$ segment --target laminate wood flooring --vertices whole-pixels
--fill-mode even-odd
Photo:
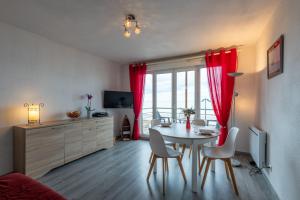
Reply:
[[[249,163],[250,157],[243,154],[237,155],[236,158],[241,161],[243,167],[234,168],[234,170],[240,195],[236,197],[230,182],[226,176],[224,165],[222,161],[216,161],[216,168],[215,172],[209,172],[203,191],[200,188],[202,176],[198,176],[198,193],[193,193],[191,189],[191,159],[188,158],[188,148],[186,151],[183,160],[183,164],[187,178],[187,183],[185,185],[176,159],[169,159],[169,171],[166,176],[166,194],[162,196],[162,168],[161,160],[159,158],[157,174],[151,176],[148,184],[146,178],[149,166],[150,147],[148,141],[140,141],[131,141],[117,142],[114,147],[106,150],[99,151],[63,166],[53,170],[41,178],[39,180],[64,196],[68,199],[93,200],[131,200],[164,199],[177,200],[181,199],[228,200],[242,199],[249,200],[274,200],[278,199],[275,193],[264,176],[260,174],[252,176],[249,175]]]

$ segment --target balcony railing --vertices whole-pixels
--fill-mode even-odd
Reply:
[[[215,126],[217,121],[216,120],[213,109],[209,108],[208,108],[210,101],[209,99],[202,99],[201,102],[204,102],[205,107],[200,109],[200,118],[206,120],[209,126],[210,125]],[[176,120],[172,118],[172,108],[169,108],[157,107],[157,110],[162,118],[164,119],[168,118],[172,121],[181,122],[185,122],[186,119],[182,111],[183,108],[177,108]],[[151,121],[153,118],[153,108],[143,108],[142,113],[141,120],[143,128],[143,132],[144,134],[148,134],[148,129],[151,125]]]

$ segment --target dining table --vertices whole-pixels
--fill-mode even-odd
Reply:
[[[205,144],[209,143],[214,146],[219,135],[219,134],[216,128],[211,126],[200,126],[192,125],[188,130],[185,124],[181,123],[174,123],[169,126],[165,126],[159,125],[151,127],[160,132],[164,140],[176,143],[177,147],[176,149],[179,149],[179,144],[192,145],[192,163],[191,176],[192,178],[191,183],[193,192],[197,192],[198,188],[197,187],[197,179],[198,175],[197,170],[197,163],[198,159],[197,156],[198,146],[202,147],[201,146]],[[215,166],[213,161],[210,170],[214,171]],[[156,174],[157,163],[155,163],[154,167],[154,171]]]

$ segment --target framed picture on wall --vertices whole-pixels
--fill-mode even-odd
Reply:
[[[281,35],[272,46],[268,49],[267,54],[267,67],[268,79],[269,79],[279,74],[283,73],[283,59],[284,37],[285,36]]]

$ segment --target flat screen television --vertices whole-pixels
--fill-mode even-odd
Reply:
[[[131,92],[117,91],[104,91],[104,108],[132,108],[133,106],[133,96]]]

